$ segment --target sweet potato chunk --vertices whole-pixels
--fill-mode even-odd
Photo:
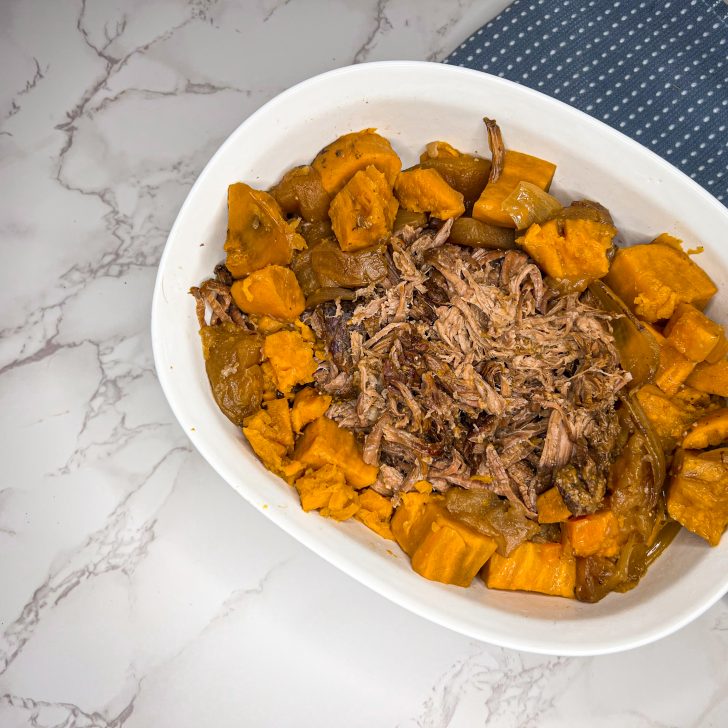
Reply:
[[[718,289],[706,273],[683,252],[669,245],[653,243],[618,249],[605,281],[639,317],[651,322],[670,318],[680,302],[690,303],[702,310]]]
[[[705,361],[709,363],[715,363],[725,358],[728,353],[728,338],[723,331],[717,344],[706,357]]]
[[[318,510],[322,516],[341,521],[346,520],[357,513],[360,507],[358,495],[354,489],[346,483],[345,477],[342,471],[334,465],[327,464],[315,470],[308,469],[305,474],[297,478],[294,484],[299,493],[302,507],[304,511]]]
[[[466,209],[470,211],[482,192],[488,180],[491,166],[490,160],[461,152],[445,142],[432,142],[427,145],[425,153],[421,154],[419,168],[436,170],[448,185],[463,195]]]
[[[386,239],[391,233],[398,204],[384,175],[372,165],[356,173],[334,199],[330,208],[330,216],[334,232],[342,250],[353,251],[372,246]]]
[[[278,203],[284,213],[298,216],[308,222],[315,222],[328,221],[328,211],[331,199],[329,195],[324,188],[320,175],[317,170],[307,165],[294,168],[285,174],[279,183],[270,190],[270,194]]]
[[[720,445],[728,440],[728,408],[723,407],[705,415],[691,425],[681,445],[685,449],[703,449]]]
[[[487,587],[496,589],[533,591],[549,595],[573,598],[576,579],[576,561],[570,550],[559,543],[540,543],[526,542],[517,547],[507,558],[496,553],[490,558],[485,579]]]
[[[537,497],[536,503],[536,507],[538,515],[538,522],[542,524],[558,523],[569,519],[572,514],[564,502],[558,488],[552,487]]]
[[[530,155],[515,151],[506,150],[502,171],[497,180],[487,184],[473,208],[472,217],[487,223],[504,227],[515,227],[515,223],[510,215],[502,210],[502,204],[506,197],[513,192],[519,182],[524,181],[529,182],[548,192],[556,168],[554,164]]]
[[[411,556],[422,539],[425,531],[430,526],[423,518],[427,505],[438,497],[428,493],[411,491],[403,494],[391,520],[391,528],[394,538],[405,553]]]
[[[581,557],[594,556],[612,557],[617,556],[624,541],[617,518],[611,510],[605,510],[599,512],[567,521],[564,526],[575,556]]]
[[[280,331],[266,337],[263,349],[264,354],[271,365],[276,386],[279,391],[285,394],[289,393],[294,386],[311,382],[317,365],[313,357],[313,348],[311,342],[305,341],[298,331]]]
[[[523,236],[515,241],[522,246],[548,275],[560,280],[565,280],[573,284],[575,290],[583,290],[591,281],[604,277],[609,269],[608,254],[612,247],[612,240],[617,230],[611,225],[590,220],[569,218],[565,220],[549,220],[542,225],[532,224]]]
[[[399,506],[392,521],[392,530],[398,542],[410,556],[413,569],[422,576],[435,581],[467,587],[497,547],[495,540],[472,529],[449,514],[439,501],[415,494],[408,494],[410,502]],[[402,539],[402,530],[406,531],[406,536]]]
[[[268,414],[270,419],[270,432],[273,439],[283,445],[288,449],[292,448],[294,443],[291,415],[288,401],[284,398],[269,401],[263,404],[263,407]]]
[[[268,193],[254,189],[243,183],[236,183],[228,187],[228,225],[227,236],[224,248],[227,253],[226,265],[233,277],[238,278],[271,264],[286,265],[290,263],[293,251],[306,248],[305,241],[295,230],[295,225],[284,220],[278,204]]]
[[[728,449],[719,449],[707,452],[678,451],[673,462],[673,475],[668,486],[667,507],[669,515],[689,530],[705,539],[712,547],[717,545],[728,523]]]
[[[451,187],[435,169],[424,169],[416,167],[402,172],[398,175],[394,185],[394,192],[401,206],[408,210],[415,212],[427,212],[442,220],[458,217],[464,213],[465,208],[463,195]]]
[[[244,421],[243,432],[255,453],[267,468],[290,482],[303,472],[304,468],[302,464],[290,459],[288,455],[293,441],[289,416],[287,423],[288,405],[285,400],[274,400],[268,403],[268,407],[273,409],[262,409]],[[275,404],[283,401],[283,405]]]
[[[664,343],[660,349],[660,355],[659,366],[654,379],[656,385],[669,396],[675,395],[694,369],[696,364],[668,343]]]
[[[269,316],[282,321],[290,322],[295,320],[305,309],[305,300],[295,275],[291,269],[277,265],[270,265],[252,273],[243,279],[235,281],[231,287],[231,293],[236,304],[244,313]]]
[[[294,458],[305,465],[316,468],[328,464],[337,466],[344,474],[348,483],[357,489],[370,485],[376,480],[378,468],[364,463],[352,432],[342,428],[334,421],[323,416],[308,424],[302,435],[297,441],[294,451]]]
[[[722,327],[710,319],[692,305],[687,303],[679,303],[663,331],[668,343],[689,359],[695,362],[700,362],[706,359],[716,347],[724,336]]]
[[[320,151],[310,166],[319,173],[324,188],[329,195],[335,196],[356,173],[371,165],[380,171],[385,177],[390,188],[401,168],[401,162],[388,140],[375,132],[375,129],[366,129],[358,132],[343,135]]]
[[[294,399],[291,413],[292,427],[296,433],[300,432],[305,425],[323,415],[331,404],[332,396],[325,394],[321,394],[312,387],[305,387],[296,393]]]
[[[686,384],[700,391],[725,397],[728,397],[728,360],[724,359],[712,364],[705,362],[698,363],[691,375],[686,379]]]
[[[695,419],[694,411],[684,406],[678,401],[673,400],[657,387],[653,385],[645,385],[637,393],[638,401],[650,422],[655,432],[661,441],[665,450],[670,450],[682,437],[687,428]]]
[[[359,493],[359,501],[360,507],[355,516],[360,521],[369,528],[383,538],[393,540],[393,536],[390,526],[390,521],[392,516],[393,508],[391,501],[370,488],[366,488]]]

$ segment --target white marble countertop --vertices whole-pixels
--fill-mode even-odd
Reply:
[[[155,379],[149,336],[149,311],[156,266],[172,221],[194,179],[221,140],[260,104],[292,84],[321,71],[356,61],[389,58],[440,58],[506,4],[506,0],[239,0],[146,0],[6,0],[0,4],[0,224],[2,232],[0,371],[0,440],[4,462],[0,487],[0,727],[275,726],[723,726],[728,725],[728,604],[726,598],[680,633],[632,653],[583,660],[532,656],[480,644],[423,621],[380,598],[307,551],[246,504],[196,454],[173,419]]]

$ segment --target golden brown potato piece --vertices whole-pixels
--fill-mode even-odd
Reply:
[[[694,306],[688,303],[679,303],[675,309],[672,316],[664,328],[664,334],[668,343],[689,359],[695,362],[700,362],[704,360],[713,352],[724,337],[723,328],[706,316]]]
[[[231,322],[226,322],[213,326],[205,326],[200,330],[206,369],[213,395],[221,411],[236,425],[241,426],[245,418],[259,409],[263,393],[263,374],[260,366],[262,338]]]
[[[279,183],[270,190],[270,194],[278,203],[284,214],[298,216],[309,222],[327,221],[331,198],[324,188],[321,178],[317,170],[310,166],[306,165],[294,168],[285,174]]]
[[[477,574],[496,550],[497,544],[493,538],[478,532],[456,519],[440,504],[430,503],[426,508],[422,518],[428,525],[423,530],[423,536],[411,556],[412,569],[425,578],[443,583],[465,587],[469,586]]]
[[[497,548],[496,540],[474,530],[451,515],[443,506],[442,497],[424,493],[409,492],[404,495],[391,520],[391,529],[395,539],[403,550],[411,557],[412,568],[422,576],[431,580],[468,587],[475,576]]]
[[[712,546],[717,546],[728,523],[728,449],[719,449],[707,452],[678,451],[673,462],[673,476],[669,482],[667,500],[667,508],[669,515],[689,530],[705,539]]]
[[[686,384],[702,392],[728,397],[728,360],[723,359],[713,364],[703,362],[699,363],[687,379]]]
[[[659,366],[654,381],[657,386],[670,397],[675,395],[688,378],[694,369],[696,364],[674,348],[669,343],[664,343],[660,349],[660,359]]]
[[[555,487],[551,487],[543,493],[538,496],[536,502],[536,508],[538,516],[538,522],[542,524],[558,523],[568,520],[572,514],[564,502],[559,490]]]
[[[435,169],[423,169],[413,168],[399,173],[394,184],[394,191],[401,206],[413,212],[429,213],[436,217],[444,220],[457,217],[463,214],[465,210],[462,194],[451,187]]]
[[[333,198],[355,174],[369,166],[373,166],[383,174],[391,188],[397,175],[401,169],[401,161],[392,148],[390,142],[370,128],[341,136],[318,153],[311,166],[319,173],[325,190]]]
[[[243,183],[236,183],[228,187],[228,226],[227,237],[224,248],[227,253],[226,265],[233,277],[240,278],[254,271],[271,264],[286,265],[290,263],[293,251],[305,248],[305,241],[295,230],[295,225],[284,220],[282,213],[277,203],[268,193],[254,189]]]
[[[604,510],[599,512],[570,520],[563,525],[575,556],[580,557],[596,556],[611,557],[617,556],[625,539],[620,529],[619,521],[611,510]]]
[[[515,230],[487,224],[469,217],[459,217],[453,223],[448,242],[469,247],[493,249],[513,249],[518,247],[515,242]]]
[[[398,203],[394,196],[385,176],[372,165],[356,173],[334,198],[330,208],[330,216],[334,232],[342,250],[348,252],[354,251],[369,247],[387,239],[391,234]]]
[[[556,168],[554,164],[530,155],[515,151],[505,150],[502,172],[495,182],[488,182],[473,208],[472,216],[477,219],[490,224],[506,227],[515,227],[515,223],[510,215],[502,210],[502,203],[514,190],[521,181],[529,182],[548,192]]]
[[[549,595],[573,598],[576,579],[576,561],[570,550],[557,543],[540,543],[526,542],[517,547],[507,558],[496,553],[490,558],[485,579],[487,587],[496,589],[533,591]]]
[[[621,248],[617,250],[605,281],[640,318],[653,322],[671,317],[680,302],[690,303],[702,310],[718,289],[704,271],[690,259],[688,255],[672,246],[654,243]]]
[[[332,396],[325,394],[321,394],[312,387],[305,387],[296,393],[294,398],[291,416],[293,429],[297,433],[301,431],[305,425],[323,415],[331,404]]]
[[[302,507],[304,511],[318,510],[322,516],[327,517],[340,521],[346,520],[357,513],[359,509],[359,497],[355,490],[347,484],[343,472],[334,465],[327,464],[315,470],[310,469],[296,480],[294,484],[299,493]]]
[[[263,348],[264,355],[271,365],[274,379],[277,389],[284,394],[288,394],[294,386],[311,382],[317,365],[313,357],[313,348],[311,343],[304,340],[299,331],[280,331],[266,336]]]
[[[391,527],[394,538],[405,553],[411,556],[424,536],[428,523],[423,518],[427,504],[434,501],[441,502],[443,497],[425,493],[412,491],[403,494],[391,520]]]
[[[516,240],[547,274],[556,279],[568,281],[572,285],[574,290],[583,290],[590,282],[604,277],[609,270],[609,254],[612,248],[612,241],[617,230],[611,225],[584,219],[567,219],[562,221],[554,219],[541,224],[533,224],[524,235]]]
[[[691,425],[681,445],[685,449],[703,449],[720,445],[728,440],[728,408],[720,408],[701,417]]]
[[[356,489],[371,485],[377,478],[378,468],[364,463],[352,432],[338,426],[336,422],[323,416],[308,424],[295,446],[294,458],[307,466],[316,468],[328,464],[335,465],[344,473],[347,482]]]
[[[654,385],[645,385],[638,391],[637,396],[639,403],[666,451],[671,450],[681,439],[688,426],[694,421],[696,415],[694,409],[685,406],[679,401],[668,397],[664,392]]]
[[[305,300],[295,275],[291,269],[276,265],[270,265],[252,273],[245,278],[234,282],[231,288],[231,294],[237,306],[245,313],[268,316],[282,321],[291,322],[298,318],[305,308]]]
[[[445,142],[433,142],[427,145],[426,151],[420,158],[419,168],[436,170],[451,187],[463,195],[466,210],[470,211],[482,192],[487,182],[491,167],[490,161],[470,154],[462,153]]]
[[[293,439],[288,410],[288,403],[284,400],[272,400],[266,404],[267,409],[261,409],[255,414],[245,419],[243,429],[243,433],[254,451],[266,468],[277,474],[290,483],[303,472],[304,468],[302,464],[290,459],[290,451]]]
[[[360,507],[355,515],[356,519],[360,521],[378,535],[386,539],[393,540],[390,524],[393,508],[391,501],[370,488],[366,488],[359,493],[359,501]]]

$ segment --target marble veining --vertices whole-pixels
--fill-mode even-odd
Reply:
[[[281,90],[313,74],[353,62],[390,58],[440,59],[505,5],[508,0],[344,0],[206,0],[151,2],[136,0],[13,0],[0,4],[0,162],[3,318],[0,324],[0,429],[4,464],[0,490],[0,727],[131,728],[138,726],[392,726],[430,728],[449,726],[720,726],[728,724],[728,600],[675,635],[638,651],[608,657],[571,659],[533,656],[484,645],[444,630],[391,605],[314,556],[250,508],[193,452],[165,403],[154,374],[149,335],[149,311],[156,268],[171,222],[196,176],[219,144],[247,115]]]

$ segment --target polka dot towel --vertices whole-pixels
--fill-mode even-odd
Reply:
[[[455,50],[445,62],[474,68],[518,82],[548,94],[582,110],[641,142],[696,180],[726,205],[728,200],[728,0],[517,0]]]

